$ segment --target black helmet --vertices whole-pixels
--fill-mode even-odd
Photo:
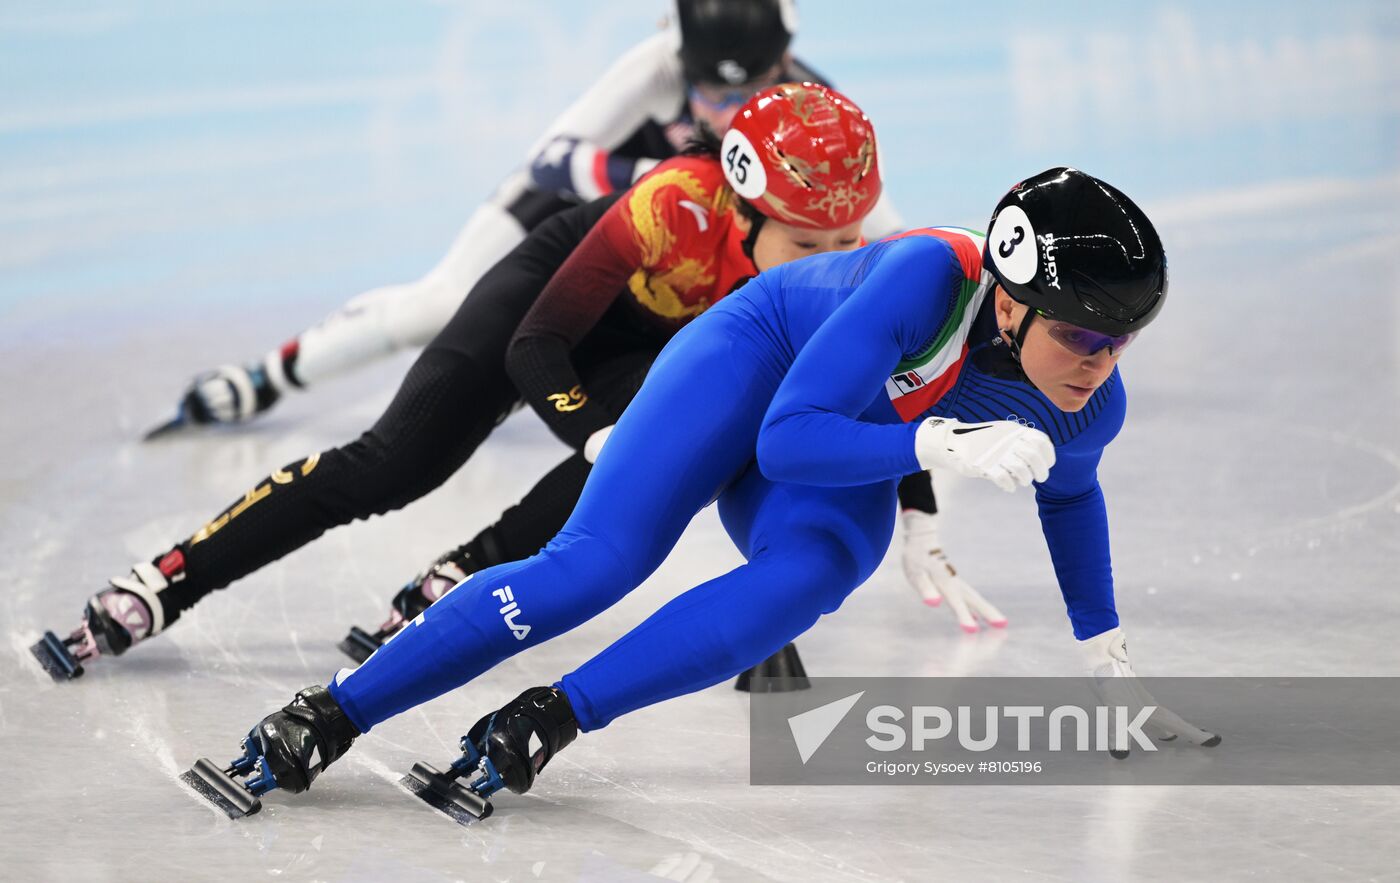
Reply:
[[[1119,190],[1074,168],[1056,167],[1017,184],[999,203],[990,221],[984,262],[1011,297],[1049,317],[1108,335],[1118,336],[1141,330],[1160,312],[1168,290],[1167,260],[1157,232],[1143,211]]]
[[[796,27],[792,0],[677,0],[677,15],[681,38],[680,54],[685,78],[691,83],[707,83],[735,86],[754,80],[777,64],[788,47]]]

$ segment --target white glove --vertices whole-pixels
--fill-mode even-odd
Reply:
[[[1012,492],[1019,486],[1027,486],[1033,481],[1042,482],[1047,479],[1056,457],[1053,444],[1045,433],[1013,421],[996,421],[981,423],[967,423],[941,418],[929,418],[917,428],[915,439],[916,456],[922,469],[946,468],[968,477],[988,479],[1005,491]]]
[[[945,597],[962,630],[968,634],[980,631],[975,617],[980,617],[993,627],[1003,628],[1008,624],[1005,615],[958,575],[944,554],[939,540],[937,515],[911,509],[903,512],[904,537],[902,561],[907,580],[920,595],[926,605],[937,607]]]
[[[596,431],[587,438],[582,451],[586,461],[591,464],[596,462],[606,441],[615,425],[613,424]]]
[[[1221,741],[1219,736],[1200,729],[1159,704],[1139,681],[1128,659],[1125,635],[1121,628],[1114,628],[1079,643],[1085,665],[1101,704],[1111,709],[1121,706],[1127,709],[1128,720],[1133,720],[1143,707],[1154,706],[1155,710],[1141,729],[1156,741],[1170,741],[1180,736],[1190,743],[1211,748]],[[1128,742],[1115,744],[1110,752],[1116,759],[1128,756]],[[1115,712],[1110,712],[1110,732],[1116,742],[1118,731]]]

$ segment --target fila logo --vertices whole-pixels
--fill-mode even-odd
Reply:
[[[892,375],[891,379],[902,392],[910,392],[919,388],[925,386],[925,381],[915,371],[908,371],[900,374]]]
[[[519,606],[514,599],[512,590],[510,586],[504,586],[492,591],[491,594],[499,599],[503,605],[499,611],[505,623],[511,630],[516,640],[524,640],[530,630],[530,626],[526,624],[517,625],[515,620],[521,613]]]

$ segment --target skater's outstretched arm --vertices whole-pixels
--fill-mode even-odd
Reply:
[[[519,326],[506,352],[506,370],[524,399],[566,445],[581,450],[590,435],[616,422],[617,416],[589,394],[572,359],[573,350],[610,307],[642,262],[641,251],[620,218],[619,203],[603,218],[557,272]]]
[[[1043,532],[1076,639],[1084,640],[1119,626],[1115,603],[1109,541],[1108,514],[1096,471],[1104,449],[1122,427],[1126,409],[1126,399],[1120,374],[1115,372],[1106,385],[1112,384],[1090,428],[1059,448],[1056,465],[1049,479],[1036,487],[1036,500]]]
[[[612,152],[648,121],[664,124],[674,120],[687,90],[677,52],[679,45],[675,31],[663,31],[645,40],[623,55],[556,119],[530,153],[529,164],[532,185],[543,191],[563,193],[575,198],[590,199],[628,187],[657,164],[681,148],[692,129],[687,125],[674,126],[679,129],[667,150],[658,150],[656,156],[632,156]]]
[[[951,316],[964,276],[945,243],[930,237],[914,237],[871,245],[873,269],[856,283],[850,296],[815,333],[797,357],[770,405],[758,443],[758,462],[771,479],[826,486],[861,485],[903,476],[922,468],[915,454],[914,436],[919,424],[881,424],[859,419],[903,360],[937,344]]]

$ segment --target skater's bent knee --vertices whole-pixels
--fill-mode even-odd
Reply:
[[[562,573],[566,583],[576,586],[586,594],[616,601],[632,590],[640,581],[635,563],[612,543],[595,535],[579,533],[565,529],[549,542],[539,554]]]

